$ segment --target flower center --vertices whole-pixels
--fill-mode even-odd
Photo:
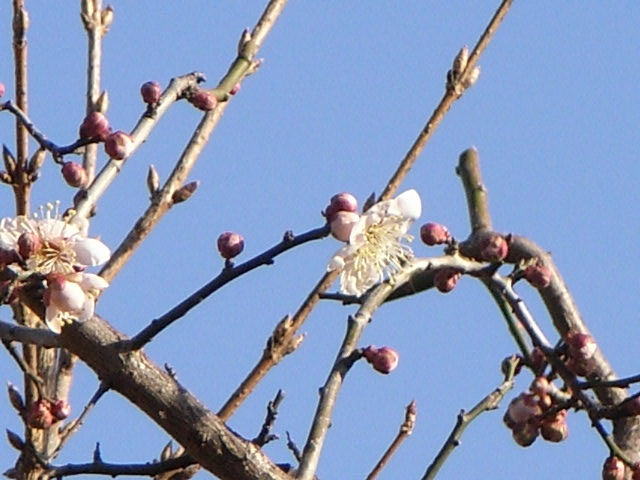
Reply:
[[[38,271],[44,274],[48,274],[53,272],[60,273],[73,273],[76,256],[74,250],[70,247],[65,239],[60,238],[58,239],[49,239],[44,241],[42,247],[36,252],[32,256],[29,260],[30,267],[34,270]]]

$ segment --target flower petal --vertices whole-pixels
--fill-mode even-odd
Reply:
[[[62,322],[59,317],[60,312],[54,305],[50,305],[46,308],[45,315],[45,322],[48,328],[52,331],[56,333],[61,333]]]
[[[103,243],[101,241],[94,238],[83,238],[73,244],[73,248],[76,254],[76,260],[82,265],[91,266],[95,266],[103,264],[109,259],[111,254],[109,248]]]
[[[408,218],[414,220],[420,217],[422,208],[421,199],[416,190],[412,189],[404,192],[395,198],[395,206],[398,210],[398,214]]]
[[[87,294],[82,309],[78,312],[78,316],[77,321],[80,322],[84,322],[91,319],[93,317],[95,306],[95,300],[92,294]]]
[[[80,282],[79,281],[80,285],[85,292],[92,289],[102,290],[108,287],[109,283],[104,279],[98,275],[89,273],[84,273]]]

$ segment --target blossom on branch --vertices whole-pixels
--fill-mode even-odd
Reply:
[[[403,241],[411,241],[413,237],[407,234],[409,227],[421,215],[421,200],[419,195],[414,189],[404,192],[394,199],[379,202],[366,211],[353,226],[347,244],[336,252],[327,268],[328,272],[341,269],[341,291],[346,294],[360,295],[376,284],[396,273],[409,261],[413,258],[413,252]]]

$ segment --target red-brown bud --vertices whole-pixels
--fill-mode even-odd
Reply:
[[[148,104],[157,104],[161,96],[161,87],[159,83],[154,81],[148,81],[141,86],[141,95],[144,102]]]
[[[49,401],[44,399],[40,399],[32,404],[29,408],[27,415],[27,423],[31,428],[44,429],[49,428],[53,422],[53,416],[51,410],[51,405]]]
[[[637,463],[634,467],[633,470],[632,480],[640,480],[640,464]]]
[[[217,244],[218,249],[222,257],[228,260],[234,258],[242,252],[244,248],[244,239],[240,234],[233,232],[227,232],[229,231],[223,233],[218,237]]]
[[[2,83],[0,83],[0,99],[3,95],[4,97],[5,91],[5,85]]]
[[[10,445],[14,447],[15,449],[19,451],[23,451],[25,447],[25,443],[24,442],[20,436],[14,432],[8,429],[6,429],[7,438]]]
[[[454,268],[446,267],[439,270],[435,273],[434,279],[434,283],[436,287],[439,291],[443,293],[447,293],[453,290],[457,284],[461,276],[461,272]]]
[[[199,186],[200,182],[198,181],[193,181],[184,185],[173,193],[172,198],[174,204],[180,203],[185,201],[189,199],[195,192]]]
[[[396,368],[399,362],[399,355],[393,348],[385,346],[378,348],[374,346],[368,346],[363,350],[363,355],[376,371],[384,374],[388,374]]]
[[[590,359],[595,354],[597,347],[595,340],[590,334],[571,329],[566,335],[566,342],[569,348],[570,354],[572,358],[579,362]]]
[[[513,428],[512,433],[513,438],[515,442],[519,445],[523,447],[527,447],[533,444],[537,437],[539,433],[539,429],[538,425],[534,422],[526,422],[522,424],[518,424]]]
[[[98,111],[94,111],[87,115],[80,126],[79,133],[80,138],[87,139],[96,138],[101,141],[105,140],[111,131],[108,120],[104,114]]]
[[[230,95],[236,95],[239,91],[241,87],[241,85],[239,82],[234,85],[234,86],[229,92]]]
[[[22,258],[26,260],[32,256],[36,252],[40,249],[41,245],[41,241],[39,236],[35,233],[31,232],[23,232],[19,237],[17,243],[19,253]]]
[[[83,166],[77,163],[73,162],[65,162],[62,167],[61,171],[64,179],[69,186],[76,188],[80,188],[85,186],[88,179],[86,171]]]
[[[206,90],[198,89],[189,98],[189,102],[197,108],[203,111],[210,111],[214,109],[217,104],[217,100],[215,96]]]
[[[324,215],[329,223],[333,221],[337,213],[341,211],[352,212],[357,212],[357,200],[353,195],[347,192],[343,192],[335,195],[331,198],[329,206],[325,210]]]
[[[508,244],[506,239],[503,235],[493,234],[482,241],[480,255],[483,260],[490,262],[498,262],[504,260],[508,254]]]
[[[530,389],[534,394],[541,395],[548,393],[550,384],[549,380],[543,376],[538,376],[531,382]]]
[[[543,420],[540,426],[540,431],[543,438],[548,441],[553,442],[560,442],[566,439],[568,435],[568,427],[566,422],[567,410],[564,409],[557,412],[554,416]]]
[[[627,417],[640,415],[640,396],[635,395],[623,401],[618,407],[618,410],[621,416]]]
[[[56,400],[51,406],[51,412],[56,421],[60,421],[68,418],[71,413],[71,406],[67,401],[63,400]]]
[[[108,136],[105,141],[105,151],[109,157],[115,160],[122,160],[128,156],[132,149],[132,141],[129,135],[121,131],[116,131]]]
[[[8,395],[10,400],[11,405],[21,414],[24,412],[25,406],[22,396],[19,391],[17,387],[10,383],[8,383],[7,387],[8,391]]]
[[[622,460],[615,456],[611,456],[606,459],[603,465],[602,474],[602,480],[624,480],[626,467]]]
[[[430,222],[423,225],[420,230],[420,235],[423,242],[427,245],[431,246],[448,243],[451,239],[451,235],[447,228],[443,225],[438,223],[434,223]]]
[[[538,346],[532,349],[530,356],[530,368],[535,372],[541,371],[543,367],[546,363],[546,359],[544,354]]]
[[[546,288],[551,282],[551,276],[552,274],[551,269],[544,265],[538,264],[530,265],[525,269],[524,276],[529,283],[536,288],[541,289]]]
[[[7,265],[19,262],[20,258],[17,251],[13,249],[6,249],[0,248],[0,265]]]

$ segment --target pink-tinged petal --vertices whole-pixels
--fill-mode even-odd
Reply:
[[[51,305],[46,308],[45,315],[45,322],[48,328],[52,331],[56,333],[61,333],[62,322],[59,318],[60,311],[53,305]]]
[[[343,258],[339,256],[334,256],[330,261],[327,267],[327,271],[329,272],[333,271],[338,270],[344,267],[344,263],[345,263]]]
[[[84,322],[91,319],[93,317],[95,306],[95,299],[91,294],[87,294],[82,309],[78,312],[78,316],[77,321],[80,322]]]
[[[111,254],[109,248],[99,240],[92,238],[85,238],[80,240],[79,240],[73,244],[73,248],[76,254],[76,259],[79,264],[89,266],[95,266],[103,264],[109,259]]]
[[[422,208],[420,197],[416,190],[412,189],[404,192],[396,197],[392,208],[389,213],[409,218],[414,220],[420,217]]]
[[[79,284],[70,281],[66,281],[60,290],[56,289],[51,289],[50,304],[56,307],[63,312],[76,312],[81,309],[85,301],[85,293]]]
[[[80,282],[79,281],[81,288],[85,291],[91,290],[93,289],[102,290],[108,287],[109,283],[104,279],[98,275],[89,273],[84,273]]]

